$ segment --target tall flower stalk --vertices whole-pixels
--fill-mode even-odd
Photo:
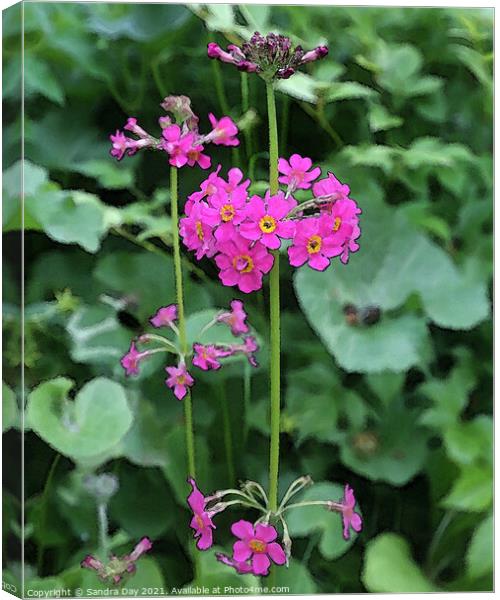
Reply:
[[[278,504],[279,458],[280,424],[280,278],[279,250],[273,250],[274,262],[270,275],[269,283],[270,295],[270,425],[271,431],[269,465],[269,501],[271,511],[276,512]],[[269,80],[266,84],[269,134],[269,180],[271,197],[279,192],[278,174],[278,134],[276,112],[276,107],[273,83]]]
[[[188,351],[186,332],[186,326],[184,304],[184,292],[181,257],[180,252],[179,229],[178,223],[179,219],[178,202],[178,171],[177,167],[172,166],[170,170],[171,217],[172,221],[173,251],[176,294],[178,313],[178,320],[179,340],[181,353],[185,357]],[[192,477],[196,477],[195,449],[194,440],[194,433],[192,413],[192,400],[189,388],[184,399],[185,433],[187,458],[188,472]]]

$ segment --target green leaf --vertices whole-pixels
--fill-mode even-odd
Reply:
[[[74,169],[83,174],[96,179],[101,187],[109,189],[125,189],[133,186],[134,177],[132,169],[122,164],[118,165],[107,158],[102,160],[87,160]]]
[[[65,96],[63,88],[45,60],[42,60],[30,52],[26,52],[24,59],[24,78],[26,94],[28,97],[38,93],[44,96],[50,100],[62,106],[65,101]]]
[[[401,537],[392,533],[385,533],[369,541],[366,548],[364,566],[362,576],[363,583],[369,592],[384,593],[411,593],[439,591],[436,587],[426,578],[417,564],[413,560],[408,543]]]
[[[344,82],[336,82],[331,85],[331,89],[326,95],[325,100],[328,102],[332,102],[350,99],[355,99],[370,98],[378,94],[373,88],[371,88],[354,81],[346,81]]]
[[[34,195],[42,185],[48,181],[48,175],[46,170],[34,164],[29,161],[25,160],[23,169],[23,161],[18,161],[5,170],[2,183],[3,199],[2,205],[3,223],[3,231],[22,229],[21,205],[22,190],[25,197]],[[25,205],[24,210],[24,225],[25,229],[39,229],[40,225],[35,221]]]
[[[70,379],[59,377],[39,385],[28,396],[26,419],[31,428],[45,441],[61,453],[75,460],[86,459],[112,449],[126,433],[132,424],[132,415],[128,406],[123,388],[118,384],[106,378],[97,378],[86,384],[76,396],[74,401],[68,400],[68,394],[75,384]]]
[[[405,373],[399,373],[383,372],[381,373],[368,374],[366,377],[366,382],[370,388],[382,402],[384,406],[388,407],[393,402],[399,397],[401,396],[405,381],[406,375]]]
[[[317,89],[318,91],[318,82],[310,76],[301,72],[296,72],[292,78],[284,80],[279,80],[276,85],[276,89],[296,99],[314,104],[317,102],[318,98]]]
[[[2,431],[5,432],[14,427],[19,427],[20,423],[20,417],[19,410],[15,394],[11,388],[6,383],[2,381]]]
[[[341,156],[346,158],[352,166],[364,166],[381,168],[387,174],[391,172],[393,168],[394,158],[398,153],[396,149],[389,146],[378,144],[369,145],[365,144],[357,146],[346,146],[342,151]]]
[[[281,588],[287,588],[286,594],[315,594],[318,590],[315,580],[305,565],[295,559],[291,558],[288,567],[277,568],[275,572],[275,585]]]
[[[94,195],[79,191],[66,192],[51,188],[38,191],[37,195],[25,197],[25,205],[27,209],[40,224],[47,235],[56,241],[66,244],[76,243],[89,252],[95,252],[99,249],[101,241],[110,227],[119,224],[119,213],[117,209],[105,205]]]
[[[144,322],[155,313],[158,308],[175,302],[175,290],[172,260],[167,256],[162,256],[145,251],[138,252],[118,252],[105,256],[98,263],[93,275],[109,290],[120,293],[134,299],[134,303],[137,307],[136,312],[139,319]],[[211,305],[206,288],[193,283],[189,278],[185,278],[185,286],[186,310],[187,314],[197,310]],[[133,311],[132,307],[128,310]]]
[[[475,512],[481,512],[488,509],[491,505],[493,492],[493,474],[490,466],[485,466],[471,465],[464,468],[459,476],[455,481],[451,490],[442,503],[445,507],[459,510]]]
[[[369,124],[370,128],[373,132],[384,131],[394,128],[399,127],[403,124],[403,119],[398,116],[391,115],[383,105],[373,104],[370,109],[368,116]]]
[[[154,539],[160,537],[168,530],[175,526],[175,517],[173,501],[168,484],[156,469],[132,468],[125,465],[120,469],[119,486],[118,491],[111,501],[109,508],[110,518],[117,522],[132,538],[140,539],[143,535]],[[141,497],[141,510],[137,511],[137,490],[145,490]]]
[[[415,412],[404,408],[403,404],[398,398],[387,410],[377,425],[370,429],[360,431],[344,441],[341,446],[341,459],[344,464],[355,472],[368,478],[373,481],[383,481],[398,486],[404,485],[414,477],[424,466],[427,455],[427,440],[429,435],[426,431],[415,424],[416,417]]]
[[[333,560],[343,555],[353,544],[357,536],[352,530],[349,541],[344,540],[342,536],[343,529],[341,516],[328,510],[322,506],[306,506],[288,511],[287,522],[291,537],[307,537],[316,533],[320,533],[319,551],[328,560]],[[318,482],[299,496],[297,502],[315,500],[328,500],[339,501],[343,496],[343,489],[341,485],[328,482]],[[355,512],[360,512],[358,506]]]
[[[64,583],[59,577],[48,577],[44,578],[34,578],[25,582],[24,587],[24,593],[28,596],[32,597],[37,596],[41,596],[45,593],[48,594],[56,590],[61,590],[65,588]]]
[[[71,357],[76,362],[114,367],[115,374],[122,373],[119,360],[129,348],[132,333],[118,323],[115,310],[111,307],[102,305],[103,306],[84,306],[75,311],[68,320],[66,327],[67,331],[71,337]]]
[[[461,465],[470,465],[480,460],[492,463],[493,457],[493,425],[491,417],[484,415],[480,415],[471,421],[458,423],[446,430],[444,434],[444,443],[449,457],[455,462]]]
[[[475,530],[469,545],[466,556],[466,562],[467,576],[473,579],[479,578],[493,572],[493,534],[494,530],[493,521],[493,517],[491,514],[481,522]]]

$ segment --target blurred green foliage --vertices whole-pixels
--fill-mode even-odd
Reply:
[[[338,521],[322,513],[293,514],[294,558],[289,570],[279,569],[277,585],[289,586],[292,593],[492,590],[492,332],[490,304],[492,265],[492,11],[483,9],[382,8],[74,3],[25,3],[25,353],[27,398],[25,463],[27,586],[36,589],[95,586],[95,576],[78,568],[83,555],[97,548],[94,502],[82,485],[82,476],[97,469],[116,473],[121,486],[110,507],[113,551],[126,551],[141,534],[154,537],[154,552],[140,563],[133,586],[186,586],[194,577],[189,554],[182,407],[164,387],[161,361],[148,362],[138,380],[126,380],[117,361],[156,308],[174,300],[166,157],[142,154],[117,164],[108,156],[108,135],[132,116],[154,129],[165,94],[188,94],[205,125],[209,111],[239,119],[244,139],[238,151],[213,150],[213,164],[240,165],[252,178],[254,191],[262,191],[266,177],[266,117],[263,84],[250,76],[248,98],[239,72],[206,60],[206,41],[235,42],[257,30],[287,33],[306,48],[327,42],[329,58],[279,85],[280,155],[306,154],[347,183],[363,211],[361,248],[346,267],[339,264],[322,274],[283,266],[283,403],[281,484],[305,472],[338,495],[345,480],[356,489],[366,527],[351,546],[341,539]],[[221,394],[229,403],[236,476],[267,481],[267,291],[246,298],[250,320],[262,337],[261,366],[251,379],[251,405],[244,410],[241,364],[197,380],[195,416],[201,488],[208,491],[230,484],[220,409]],[[21,23],[19,5],[4,12],[4,406],[4,437],[7,448],[19,445],[20,367],[20,176]],[[219,285],[214,265],[186,255],[187,309],[196,325],[199,311],[227,305],[235,291]],[[20,534],[19,498],[4,491],[5,581],[16,581],[20,568],[14,545]],[[257,585],[255,577],[239,577],[215,562],[212,551],[201,557],[210,573],[203,585]],[[378,322],[346,322],[345,305],[381,310]],[[199,170],[182,170],[180,186],[185,198],[205,176]],[[83,424],[76,433],[65,420],[68,394],[76,396],[69,404]],[[221,525],[219,545],[230,545]],[[63,458],[51,469],[58,452]]]

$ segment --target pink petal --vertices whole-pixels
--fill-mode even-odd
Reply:
[[[285,553],[279,543],[274,542],[267,545],[267,552],[270,557],[276,564],[281,565],[286,562],[286,557]]]
[[[323,271],[329,266],[330,262],[328,258],[319,253],[316,254],[310,255],[309,261],[309,266],[314,269],[319,271]]]
[[[240,225],[239,229],[239,233],[245,238],[253,241],[257,240],[261,237],[262,233],[257,223],[253,222],[245,222]]]
[[[266,554],[262,553],[263,554],[254,554],[252,561],[253,571],[255,575],[267,575],[269,571],[270,561]]]
[[[360,515],[358,513],[354,512],[351,518],[351,527],[357,532],[361,531],[362,527],[362,519]]]
[[[230,268],[219,273],[219,277],[224,285],[229,286],[233,286],[237,284],[239,280],[239,274],[234,269]]]
[[[249,522],[244,520],[240,520],[232,524],[231,528],[231,532],[237,537],[241,539],[249,539],[255,536],[253,524]]]
[[[271,525],[257,524],[255,528],[255,537],[259,540],[266,542],[273,542],[277,537],[277,532],[275,528]]]
[[[301,266],[307,261],[308,255],[307,251],[304,247],[298,246],[292,246],[288,248],[289,261],[291,265],[297,267]]]
[[[256,291],[262,287],[262,276],[259,271],[254,271],[251,273],[246,273],[241,275],[238,284],[239,289],[245,293],[249,293],[253,291]]]
[[[205,550],[211,547],[213,543],[213,536],[211,528],[207,528],[202,531],[201,536],[198,540],[197,544],[197,548],[201,550]]]
[[[284,174],[287,175],[290,173],[291,169],[290,165],[287,160],[283,158],[279,158],[278,164],[278,168],[279,172]]]
[[[247,560],[252,555],[252,551],[248,545],[244,542],[240,540],[233,544],[233,557],[235,561],[239,562],[243,562]]]

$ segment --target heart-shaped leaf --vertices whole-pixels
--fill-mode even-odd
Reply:
[[[74,401],[68,400],[68,394],[75,383],[63,376],[43,383],[33,390],[28,397],[26,416],[29,426],[43,439],[61,453],[75,460],[86,459],[110,450],[121,440],[132,424],[132,414],[128,406],[124,390],[120,385],[106,378],[97,378],[87,383],[76,396]]]

